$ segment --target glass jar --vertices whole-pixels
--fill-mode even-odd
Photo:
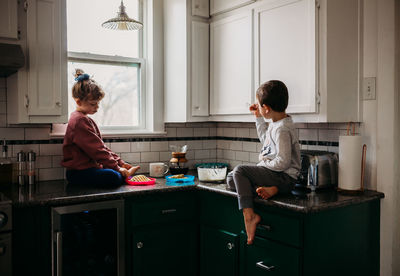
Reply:
[[[169,163],[169,168],[170,172],[172,175],[181,174],[186,174],[188,171],[189,170],[188,165],[188,161],[185,156],[186,154],[187,153],[179,152],[172,152],[172,157]]]

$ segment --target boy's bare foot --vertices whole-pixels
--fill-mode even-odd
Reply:
[[[129,176],[131,176],[137,171],[140,169],[140,166],[133,166],[128,170]]]
[[[267,199],[277,194],[278,192],[278,188],[276,186],[272,186],[270,187],[258,187],[256,190],[257,193],[261,198],[266,199]]]
[[[251,208],[244,208],[243,211],[243,213],[245,225],[247,237],[247,244],[249,245],[253,243],[255,235],[256,229],[257,224],[261,221],[261,217],[257,214],[253,212],[255,211]]]

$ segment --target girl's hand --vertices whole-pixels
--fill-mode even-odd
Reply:
[[[250,112],[257,117],[261,117],[261,115],[258,108],[258,104],[254,103],[256,104],[252,104],[249,108]]]
[[[124,178],[127,178],[129,175],[129,171],[125,168],[121,167],[120,166],[119,171]]]
[[[127,176],[132,176],[134,173],[140,169],[140,166],[131,166],[130,170],[129,168],[128,170],[128,174],[130,174]]]
[[[127,163],[125,163],[121,166],[124,168],[128,170],[133,166]]]

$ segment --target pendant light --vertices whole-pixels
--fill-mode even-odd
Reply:
[[[129,18],[125,11],[125,7],[122,0],[121,0],[121,4],[119,8],[119,12],[117,12],[117,17],[108,20],[103,23],[102,22],[102,27],[114,30],[138,30],[142,29],[143,25],[142,23],[133,19]]]

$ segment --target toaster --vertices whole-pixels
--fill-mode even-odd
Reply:
[[[313,191],[317,189],[322,188],[334,187],[338,185],[338,155],[335,153],[325,151],[321,151],[301,150],[301,167],[300,174],[298,180],[298,184],[305,187],[309,188]]]

